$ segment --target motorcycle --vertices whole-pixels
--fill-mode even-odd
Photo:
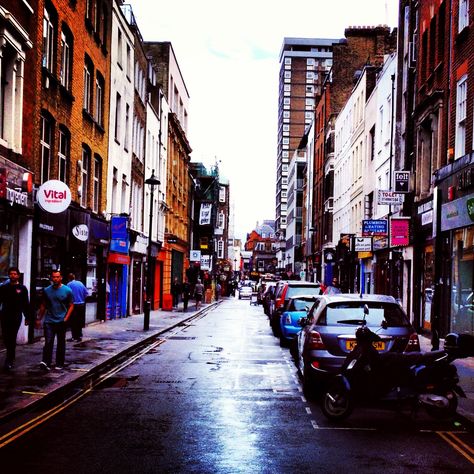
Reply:
[[[346,358],[340,372],[329,381],[322,394],[321,409],[324,415],[330,420],[341,420],[347,418],[357,404],[370,406],[387,404],[400,408],[408,403],[414,416],[419,406],[423,406],[429,415],[436,418],[452,417],[456,412],[459,397],[467,397],[459,384],[456,366],[452,362],[457,359],[474,356],[474,335],[450,333],[446,336],[444,349],[425,353],[379,353],[373,344],[382,339],[365,325],[365,318],[369,311],[367,305],[364,309],[364,321],[356,332],[356,345]],[[387,328],[384,320],[381,328]]]

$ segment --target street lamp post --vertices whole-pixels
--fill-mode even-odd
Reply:
[[[152,174],[149,178],[145,180],[145,184],[150,186],[150,199],[149,222],[147,257],[147,266],[146,289],[146,300],[144,306],[144,331],[149,329],[152,292],[152,283],[153,279],[152,268],[152,259],[151,255],[152,241],[153,207],[154,201],[154,196],[155,186],[159,186],[160,182],[154,173],[155,171],[153,168]]]

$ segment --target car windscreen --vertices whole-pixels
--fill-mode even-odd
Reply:
[[[288,298],[300,295],[320,295],[321,293],[321,287],[319,286],[300,286],[302,287],[294,286],[290,286],[287,291],[285,298],[288,299]]]
[[[384,320],[389,327],[402,327],[411,326],[405,314],[399,305],[392,303],[362,302],[339,302],[337,303],[330,303],[325,309],[318,320],[318,324],[325,325],[360,325],[365,320],[368,326],[380,326]],[[364,306],[366,303],[369,309],[369,313],[364,316]]]
[[[294,299],[295,300],[291,300],[291,302],[289,305],[288,311],[306,311],[310,309],[314,303],[314,302],[315,301]]]

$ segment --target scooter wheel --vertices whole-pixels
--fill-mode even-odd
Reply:
[[[353,412],[353,403],[349,393],[347,390],[341,387],[334,387],[324,391],[321,402],[321,408],[322,412],[326,418],[336,421],[342,420],[348,417]]]
[[[427,405],[426,404],[425,408],[428,414],[432,417],[438,419],[448,419],[453,417],[456,413],[458,404],[458,400],[457,396],[454,392],[450,392],[447,394],[442,395],[447,397],[449,401],[449,405],[444,408]]]

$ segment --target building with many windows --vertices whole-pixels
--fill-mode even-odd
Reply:
[[[35,19],[31,40],[36,46],[27,59],[29,85],[25,92],[25,130],[28,136],[26,151],[30,168],[34,174],[34,183],[37,188],[48,182],[60,189],[69,189],[72,203],[62,212],[53,212],[35,203],[35,224],[33,232],[32,274],[35,282],[48,278],[51,270],[60,268],[64,273],[71,271],[98,296],[97,301],[88,306],[88,317],[95,318],[98,314],[105,315],[106,267],[109,233],[108,225],[104,217],[106,209],[106,183],[109,139],[108,130],[110,87],[110,41],[112,4],[111,0],[97,0],[86,2],[67,2],[56,0],[38,0],[30,2]]]
[[[275,227],[281,239],[285,239],[284,235],[287,228],[289,189],[288,181],[290,161],[299,145],[306,128],[312,122],[316,103],[321,93],[321,86],[332,64],[332,45],[339,40],[332,39],[302,38],[290,38],[284,38],[280,54],[277,148],[276,200],[275,205]],[[293,188],[293,192],[299,190],[302,194],[302,176],[299,176],[297,184],[301,184],[300,188]],[[285,261],[285,256],[283,248],[277,256],[278,260]],[[301,227],[301,216],[294,216],[298,220],[297,224]]]

